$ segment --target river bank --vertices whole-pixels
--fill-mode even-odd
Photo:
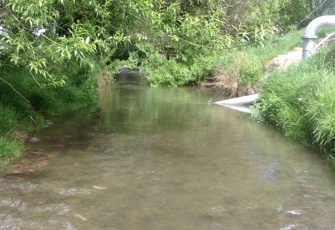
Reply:
[[[23,69],[11,68],[3,68],[1,71],[2,75],[0,83],[1,92],[0,111],[0,167],[7,165],[19,158],[29,145],[33,132],[42,128],[48,124],[46,117],[50,115],[58,114],[81,107],[85,106],[96,101],[97,84],[98,74],[97,67],[93,69],[80,67],[79,63],[74,62],[70,62],[66,64],[69,69],[58,69],[60,75],[66,73],[71,76],[66,85],[59,87],[55,87],[41,86],[45,81],[42,75],[31,76],[29,72]],[[39,86],[36,82],[40,82]]]
[[[213,87],[220,91],[229,95],[232,97],[243,96],[259,92],[261,84],[274,69],[285,68],[291,64],[301,60],[301,52],[299,55],[299,49],[302,45],[301,35],[303,30],[293,31],[284,35],[278,35],[270,39],[263,44],[247,46],[229,50],[218,57],[218,66],[215,74],[208,76],[202,84],[202,86],[209,87]]]
[[[205,77],[205,79],[201,86],[210,88],[214,88],[225,93],[227,93],[232,97],[237,97],[249,95],[259,93],[259,84],[268,77],[270,72],[276,69],[282,69],[286,68],[291,65],[297,63],[301,61],[302,53],[302,47],[297,47],[287,53],[278,56],[268,61],[263,64],[263,76],[261,80],[254,83],[255,84],[250,83],[246,86],[239,87],[239,81],[242,81],[237,77],[231,76],[223,69],[214,75]]]
[[[335,48],[331,41],[327,43],[323,43],[322,48],[306,61],[301,62],[302,56],[301,44],[288,52],[284,52],[272,59],[260,61],[260,58],[248,59],[256,65],[245,64],[245,59],[239,57],[247,56],[251,57],[248,50],[230,56],[234,58],[236,65],[235,69],[230,66],[223,66],[222,70],[215,75],[209,77],[203,86],[216,88],[220,92],[227,93],[234,97],[260,93],[260,98],[252,107],[252,116],[257,120],[268,123],[276,127],[287,136],[299,141],[303,144],[319,150],[331,167],[335,167],[335,132],[332,130],[335,125],[334,104],[335,98],[333,94],[332,86],[335,85],[333,75],[335,70],[334,59]],[[320,41],[331,29],[320,31]]]
[[[233,83],[227,84],[229,86],[238,86],[229,88],[232,96],[242,96],[255,93],[260,93],[260,98],[252,107],[252,116],[257,120],[268,123],[276,127],[287,136],[296,140],[311,148],[317,149],[325,158],[331,167],[335,167],[335,133],[334,112],[335,98],[333,94],[334,77],[333,77],[335,69],[334,60],[334,54],[335,46],[331,41],[326,44],[307,60],[301,63],[302,52],[300,47],[295,48],[290,52],[280,55],[275,58],[263,63],[263,78],[245,87],[238,88],[239,85],[235,77]],[[218,75],[218,83],[222,77],[226,81],[225,75]],[[220,83],[217,87],[220,89]]]
[[[330,45],[315,54],[307,60],[299,64],[290,66],[286,69],[273,71],[267,81],[263,82],[260,92],[260,99],[253,107],[254,111],[253,115],[256,119],[270,123],[278,128],[286,135],[299,141],[304,144],[318,149],[333,167],[335,164],[334,156],[335,136],[334,129],[335,123],[334,104],[335,98],[333,93],[334,77],[334,45]]]

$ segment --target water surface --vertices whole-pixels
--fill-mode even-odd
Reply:
[[[28,164],[42,165],[23,175],[8,174],[0,180],[0,229],[92,229],[135,230],[162,229],[180,230],[263,229],[335,229],[335,191],[334,174],[315,152],[286,138],[275,129],[252,120],[249,115],[215,105],[207,104],[208,100],[216,94],[214,90],[195,88],[150,88],[140,83],[132,76],[131,80],[121,78],[119,84],[101,92],[99,104],[67,113],[61,116],[51,117],[51,125],[34,134],[39,141],[30,144],[30,159],[22,160]]]

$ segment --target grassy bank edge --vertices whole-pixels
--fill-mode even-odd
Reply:
[[[218,56],[218,62],[216,72],[215,74],[206,78],[203,84],[205,86],[212,86],[228,94],[232,97],[241,96],[258,92],[259,90],[259,85],[263,82],[265,73],[267,71],[266,66],[268,62],[279,55],[285,54],[297,47],[301,47],[302,43],[301,35],[303,34],[303,30],[293,31],[284,35],[278,35],[257,46],[251,44],[247,46],[234,48],[234,49],[227,50]]]
[[[335,84],[335,45],[331,45],[320,50],[306,61],[296,63],[284,68],[267,69],[266,67],[271,60],[279,55],[283,55],[297,47],[302,47],[302,41],[301,36],[304,31],[300,30],[282,36],[278,36],[270,40],[262,46],[253,46],[235,49],[220,56],[219,59],[219,67],[216,74],[210,78],[210,83],[219,89],[233,96],[240,96],[260,92],[260,99],[252,108],[252,117],[257,120],[263,122],[268,123],[276,127],[287,136],[296,140],[307,146],[318,150],[326,159],[332,167],[335,167],[335,97],[333,91]],[[333,28],[318,30],[318,38],[325,37],[328,33],[333,32]]]
[[[287,136],[297,140],[308,146],[318,149],[328,161],[333,168],[335,165],[335,98],[333,91],[335,86],[335,66],[334,62],[335,58],[335,44],[328,47],[324,48],[305,61],[291,66],[286,69],[277,70],[272,72],[269,76],[267,80],[263,82],[260,92],[260,99],[253,107],[253,117],[261,121],[267,122],[275,126],[279,129]]]
[[[103,84],[99,80],[107,80],[105,71],[101,71],[101,66],[97,65],[92,69],[79,68],[76,63],[62,71],[67,71],[69,75],[67,75],[72,77],[66,85],[62,87],[52,87],[42,88],[35,84],[36,79],[42,81],[41,76],[35,76],[35,79],[32,79],[27,71],[20,69],[16,69],[2,70],[3,78],[7,83],[1,80],[0,85],[1,90],[0,113],[0,167],[10,164],[20,157],[27,147],[26,143],[29,139],[30,133],[41,128],[45,125],[45,117],[49,115],[54,115],[79,108],[95,102],[97,97],[98,84]]]

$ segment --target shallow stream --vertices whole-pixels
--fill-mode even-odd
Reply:
[[[276,229],[280,230],[301,229],[335,229],[335,175],[316,152],[288,139],[274,128],[251,119],[249,115],[206,102],[216,94],[214,90],[199,88],[150,88],[140,82],[138,76],[122,77],[117,86],[112,86],[101,93],[99,104],[50,118],[48,126],[35,134],[30,145],[29,157],[12,166],[12,172],[20,163],[35,164],[35,169],[27,169],[24,174],[7,173],[0,181],[0,229],[79,229],[146,230],[160,229],[167,230]]]

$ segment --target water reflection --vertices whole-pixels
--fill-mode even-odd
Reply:
[[[40,141],[32,144],[34,149],[48,153],[48,166],[37,170],[25,180],[5,180],[1,181],[0,218],[0,229],[184,229],[335,229],[334,175],[319,157],[310,150],[287,139],[271,127],[250,120],[249,115],[222,107],[207,104],[208,99],[214,96],[216,92],[204,89],[190,88],[149,88],[133,79],[131,83],[124,82],[103,91],[99,104],[50,119],[54,124],[36,134]]]

